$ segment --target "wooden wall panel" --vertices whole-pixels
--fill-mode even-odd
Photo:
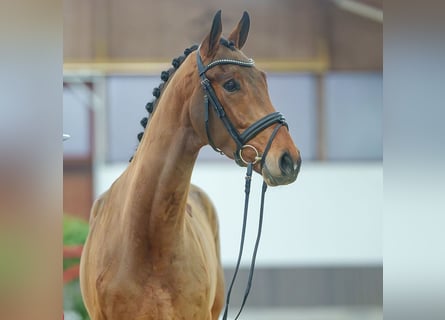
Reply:
[[[228,0],[222,3],[193,0],[172,1],[116,0],[65,0],[64,15],[64,53],[66,61],[92,59],[135,60],[160,60],[170,59],[192,43],[200,42],[210,28],[212,16],[220,7],[223,12],[223,23],[226,35],[238,21],[245,9],[251,14],[251,31],[245,50],[260,59],[308,59],[316,56],[318,40],[320,36],[320,10],[317,0],[278,0],[246,1]]]
[[[328,44],[333,70],[380,70],[382,66],[382,24],[343,10],[334,5],[333,1],[319,0],[228,0],[223,2],[198,0],[167,0],[163,1],[151,0],[64,0],[64,48],[66,61],[86,60],[91,61],[105,60],[118,61],[166,61],[179,54],[186,47],[201,40],[209,30],[213,15],[220,7],[223,12],[223,22],[225,34],[238,22],[243,11],[247,10],[251,16],[251,32],[244,51],[258,60],[281,60],[304,61],[316,59],[319,55],[319,45],[321,38]],[[369,1],[374,4],[382,2],[377,0]]]
[[[90,60],[94,58],[93,45],[93,19],[92,0],[64,0],[63,3],[64,28],[63,33],[63,38],[64,60]]]
[[[383,66],[383,26],[382,24],[340,9],[331,5],[329,16],[329,27],[327,33],[330,45],[331,69],[336,70],[382,70]]]
[[[215,12],[221,7],[223,20],[223,33],[227,35],[240,19],[243,11],[247,10],[251,17],[251,28],[245,51],[263,59],[308,59],[316,55],[316,49],[319,15],[317,1],[309,0],[288,1],[284,0],[266,1],[244,1],[228,0],[220,4],[211,3],[207,4],[194,0],[149,2],[141,0],[124,1],[116,0],[110,0],[110,22],[111,20],[109,40],[110,56],[116,59],[168,59],[178,54],[186,47],[194,43],[200,42],[210,29],[212,19]]]
[[[81,160],[76,160],[64,159],[63,186],[63,208],[64,212],[84,219],[88,221],[91,207],[93,202],[93,181],[91,161],[87,159]]]

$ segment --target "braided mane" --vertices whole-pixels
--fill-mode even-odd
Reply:
[[[165,71],[162,71],[160,77],[162,81],[159,86],[154,88],[152,92],[154,99],[150,102],[147,103],[145,107],[149,115],[149,116],[141,119],[140,123],[144,129],[144,131],[140,132],[137,136],[139,143],[141,141],[145,131],[146,125],[147,127],[149,117],[155,112],[158,101],[161,94],[169,79],[180,66],[189,54],[197,49],[199,45],[193,45],[190,47],[185,49],[182,55],[178,57],[173,59],[171,63],[173,67]],[[230,49],[234,51],[234,43],[223,38],[221,38],[219,43]],[[133,158],[133,155],[129,161],[131,162]]]
[[[149,115],[141,119],[140,123],[144,129],[144,131],[140,132],[137,136],[139,142],[141,141],[145,131],[146,125],[147,127],[149,117],[155,112],[158,101],[161,94],[168,81],[177,69],[178,69],[189,54],[197,49],[199,45],[194,45],[185,49],[183,55],[173,59],[172,62],[172,67],[165,71],[162,71],[160,77],[162,81],[159,86],[154,88],[152,92],[154,99],[146,104],[145,108]],[[134,156],[132,156],[129,161],[131,162]]]

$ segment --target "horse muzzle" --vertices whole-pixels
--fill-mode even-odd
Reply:
[[[299,156],[294,159],[288,152],[284,152],[276,159],[266,159],[263,167],[261,172],[264,180],[267,184],[269,186],[287,185],[295,181],[297,177],[300,170],[301,162],[301,157]]]

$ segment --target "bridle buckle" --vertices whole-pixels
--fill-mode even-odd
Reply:
[[[201,84],[203,88],[207,88],[210,84],[210,82],[208,78],[205,78],[201,80]]]

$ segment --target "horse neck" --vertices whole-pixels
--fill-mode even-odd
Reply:
[[[124,210],[127,221],[128,231],[131,235],[132,243],[147,243],[151,249],[155,246],[164,251],[177,240],[183,229],[185,207],[193,168],[199,151],[202,145],[190,122],[188,107],[192,91],[190,78],[184,79],[184,75],[179,74],[181,69],[178,69],[177,74],[172,78],[162,94],[151,120],[145,131],[144,135],[132,162],[127,170],[128,204],[128,210]]]

